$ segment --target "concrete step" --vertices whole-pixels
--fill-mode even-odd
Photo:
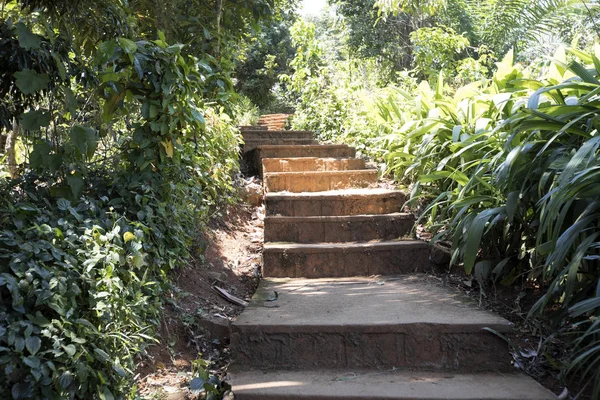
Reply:
[[[282,172],[320,171],[360,170],[365,168],[365,164],[364,160],[353,158],[327,158],[305,157],[297,158],[267,158],[262,160],[262,167],[263,173]]]
[[[244,154],[260,146],[281,146],[304,145],[315,145],[318,143],[316,141],[310,138],[263,138],[259,139],[251,139],[245,140],[242,151]]]
[[[250,130],[246,131],[242,131],[242,135],[245,140],[274,139],[313,139],[314,134],[310,131],[291,131],[281,130],[277,131],[263,130]]]
[[[269,158],[285,158],[308,157],[343,158],[350,158],[354,157],[356,153],[355,149],[346,145],[261,145],[245,153],[244,158],[252,173],[262,174],[261,170],[262,164],[262,159]]]
[[[384,240],[391,240],[410,234],[415,221],[413,215],[406,213],[391,213],[393,214],[338,216],[317,216],[303,217],[269,216],[264,219],[264,242],[273,242],[317,243],[322,242],[359,242],[379,239]]]
[[[415,240],[397,240],[365,243],[328,243],[306,244],[269,242],[264,244],[263,253],[263,277],[313,278],[344,277],[400,274],[422,272],[429,266],[429,246],[426,242]]]
[[[279,172],[263,174],[263,184],[266,192],[280,192],[285,191],[297,193],[302,192],[319,192],[323,191],[356,188],[364,188],[376,185],[378,177],[378,171],[374,169],[366,169],[362,170],[332,171]]]
[[[339,371],[317,371],[252,371],[229,374],[236,400],[342,400],[349,399],[372,400],[549,400],[558,398],[532,379],[524,375],[516,373],[492,373],[458,374],[431,372],[397,371],[361,371],[351,370],[343,372]]]
[[[384,189],[369,189],[350,189],[321,192],[293,193],[272,192],[265,195],[266,213],[269,216],[279,215],[284,216],[332,216],[374,214],[385,214],[402,212],[406,197],[403,192]]]
[[[434,277],[418,274],[407,276],[334,279],[263,279],[251,303],[231,326],[231,350],[236,357],[235,364],[240,370],[253,369],[277,369],[302,370],[325,369],[349,370],[360,369],[387,369],[391,368],[467,372],[512,371],[511,358],[506,342],[482,328],[488,327],[500,332],[508,332],[512,325],[502,318],[479,308],[460,292],[444,286]]]

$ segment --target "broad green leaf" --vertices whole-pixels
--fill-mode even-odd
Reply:
[[[117,374],[117,375],[121,377],[125,377],[127,376],[127,372],[119,364],[115,364],[113,365],[113,369]]]
[[[477,215],[470,225],[468,230],[466,233],[466,243],[464,253],[464,266],[466,274],[471,274],[479,251],[484,230],[491,217],[496,215],[500,210],[500,208],[495,208],[486,210]]]
[[[121,51],[117,44],[116,40],[110,40],[100,43],[98,46],[98,62],[102,63],[114,60],[118,58]]]
[[[28,399],[32,397],[34,393],[33,392],[33,386],[28,382],[18,382],[13,385],[11,391],[12,396],[14,400],[21,399]]]
[[[61,375],[58,380],[59,386],[64,389],[66,389],[70,386],[74,379],[74,378],[73,374],[69,371],[65,371]]]
[[[193,393],[197,394],[202,393],[205,391],[204,385],[206,382],[203,378],[198,377],[194,378],[190,381],[190,389]]]
[[[41,347],[41,340],[39,337],[35,336],[31,336],[25,339],[25,345],[28,351],[33,355],[34,355],[38,352]]]
[[[82,193],[84,188],[84,180],[82,176],[78,173],[75,173],[67,175],[66,179],[71,191],[74,198],[78,198]]]
[[[32,33],[30,29],[24,24],[24,23],[20,22],[15,25],[20,46],[27,50],[40,49],[41,40],[39,36]]]
[[[138,253],[133,256],[133,264],[135,268],[140,268],[145,265],[146,265],[146,263],[144,255],[140,253]]]
[[[119,38],[117,39],[122,49],[128,54],[132,54],[136,52],[138,48],[137,44],[131,40],[126,38]]]
[[[569,308],[569,312],[571,316],[576,317],[595,310],[595,309],[600,308],[600,297],[594,297],[578,302],[573,306]]]
[[[34,356],[28,356],[23,359],[23,363],[33,369],[39,369],[41,366],[41,362],[39,358]]]
[[[97,348],[93,350],[96,355],[96,357],[99,361],[103,362],[106,362],[110,360],[110,357],[104,350]]]
[[[586,83],[591,83],[596,85],[600,85],[600,83],[591,72],[578,62],[574,61],[569,64],[569,69],[578,76]]]
[[[76,346],[72,344],[68,344],[70,345],[63,346],[63,348],[67,354],[67,355],[71,357],[74,356],[77,350]]]
[[[114,396],[108,387],[103,387],[99,393],[98,393],[101,400],[115,400]]]
[[[520,192],[514,191],[510,193],[507,195],[506,210],[509,221],[513,221],[516,209],[517,209],[519,200]]]
[[[36,131],[43,127],[46,127],[50,125],[51,113],[48,111],[38,110],[25,112],[21,117],[21,122],[23,129],[28,130]]]
[[[46,318],[38,312],[38,313],[35,317],[31,318],[31,316],[28,316],[32,322],[41,327],[46,327],[50,325],[51,325],[51,321]]]
[[[71,142],[83,157],[90,159],[92,158],[97,148],[98,144],[98,139],[96,131],[93,129],[76,125],[71,130],[69,135]]]
[[[33,149],[29,157],[30,167],[33,169],[39,169],[48,165],[47,162],[49,161],[50,153],[52,150],[51,146],[45,141],[40,141],[34,144]]]
[[[64,63],[56,53],[52,52],[52,57],[58,70],[60,76],[62,80],[66,80],[67,78],[67,72]]]
[[[24,94],[33,94],[41,90],[47,89],[49,82],[49,78],[47,74],[38,74],[35,70],[26,69],[13,73],[16,78],[16,84],[20,91]]]
[[[102,83],[111,82],[118,82],[119,80],[119,76],[115,72],[109,71],[111,72],[107,72],[100,75],[100,78]]]

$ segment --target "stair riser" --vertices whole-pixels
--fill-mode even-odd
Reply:
[[[247,326],[241,328],[234,325],[231,340],[232,353],[237,356],[236,363],[241,367],[265,369],[355,369],[362,368],[383,369],[396,368],[461,372],[499,371],[508,371],[512,369],[506,343],[495,335],[480,330],[484,327],[469,327],[464,330],[447,331],[444,325],[423,325],[415,324],[408,326],[355,326],[333,327],[319,326],[309,327],[273,326],[269,327]]]
[[[374,196],[370,195],[358,196],[343,196],[335,197],[329,196],[321,198],[301,197],[292,198],[280,196],[266,196],[266,212],[268,216],[276,215],[287,216],[336,216],[370,214],[386,214],[402,212],[403,205],[405,201],[405,196],[400,192],[384,195],[382,196]]]
[[[358,220],[345,219],[324,219],[289,217],[267,217],[264,222],[264,242],[317,243],[322,242],[356,242],[380,239],[389,240],[408,235],[411,231],[414,223],[414,219],[403,215],[397,216],[372,216]]]
[[[242,131],[242,135],[245,141],[257,140],[274,139],[313,139],[313,133],[308,131],[269,131],[266,130],[262,131]]]
[[[412,243],[407,245],[378,247],[359,247],[319,249],[309,252],[304,249],[286,249],[265,247],[263,251],[263,273],[264,277],[297,278],[321,278],[403,274],[423,271],[428,265],[429,252],[427,243]]]
[[[272,192],[287,191],[296,193],[305,192],[313,192],[354,188],[365,188],[377,184],[377,170],[364,170],[362,171],[343,171],[332,173],[272,173],[263,175],[263,180],[264,186],[267,192]]]
[[[242,132],[255,131],[267,131],[268,129],[269,128],[265,125],[249,125],[247,126],[240,126],[239,128]]]
[[[282,139],[278,138],[264,139],[258,139],[246,140],[243,146],[242,151],[246,153],[254,149],[259,146],[268,145],[314,145],[318,143],[310,138],[286,138]]]
[[[269,158],[262,160],[263,170],[263,174],[277,172],[292,172],[315,171],[331,171],[354,170],[360,170],[365,168],[365,164],[364,160],[354,158],[350,159],[341,159],[307,158],[277,159]]]
[[[262,174],[262,160],[266,158],[290,158],[303,157],[336,158],[353,158],[357,151],[353,148],[345,146],[326,146],[326,145],[302,147],[286,146],[281,145],[264,148],[255,148],[244,153],[244,157],[252,173]]]

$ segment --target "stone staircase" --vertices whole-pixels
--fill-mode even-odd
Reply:
[[[355,149],[344,145],[317,145],[309,132],[275,131],[247,128],[242,130],[246,143],[244,156],[251,170],[263,177],[266,211],[264,226],[263,279],[251,303],[231,327],[231,347],[236,360],[230,375],[236,400],[270,399],[429,399],[543,400],[557,398],[530,378],[514,371],[506,343],[482,328],[488,327],[499,332],[510,332],[511,324],[502,318],[478,308],[462,295],[441,285],[433,276],[423,274],[429,263],[428,244],[409,237],[415,219],[403,210],[405,195],[399,191],[377,188],[377,171],[366,169],[363,161],[355,158]]]

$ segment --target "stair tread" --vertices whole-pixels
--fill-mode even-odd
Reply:
[[[510,331],[511,323],[499,316],[479,308],[468,298],[460,292],[441,286],[435,278],[420,273],[406,276],[360,277],[330,279],[304,279],[270,278],[262,280],[250,305],[233,325],[237,327],[245,326],[276,327],[284,329],[293,326],[296,331],[306,328],[320,332],[326,329],[336,329],[351,332],[358,327],[388,331],[398,331],[402,326],[413,325],[440,325],[436,329],[457,332],[481,332],[482,327],[491,327],[499,331]],[[273,292],[278,292],[277,301],[267,301]]]
[[[292,222],[298,221],[307,222],[317,222],[328,221],[343,222],[362,221],[378,219],[400,218],[412,220],[415,217],[410,213],[389,213],[387,214],[365,214],[355,215],[333,216],[266,216],[265,220],[287,221]]]
[[[314,132],[313,131],[301,130],[277,130],[257,129],[253,129],[244,128],[243,133],[249,132],[250,133],[262,133],[285,134],[283,135],[292,134],[314,134]]]
[[[272,242],[268,242],[264,244],[264,250],[281,250],[304,251],[304,252],[312,250],[327,251],[333,251],[357,249],[374,248],[372,249],[393,247],[412,246],[417,246],[427,248],[428,244],[420,240],[404,239],[396,239],[394,240],[373,240],[366,242],[337,242],[315,243]]]
[[[286,147],[290,148],[323,149],[350,148],[350,146],[343,144],[314,144],[310,145],[262,145],[257,147],[257,149],[261,149],[265,150],[272,149],[280,149]],[[281,158],[279,157],[272,157],[275,158]]]
[[[271,192],[266,194],[266,198],[306,198],[304,197],[321,198],[347,197],[386,196],[401,193],[401,191],[382,188],[352,188],[350,189],[345,189],[331,190],[319,192],[301,192],[297,193],[285,192]]]
[[[259,145],[278,145],[269,142],[282,142],[284,143],[297,141],[298,142],[309,142],[305,145],[312,145],[318,143],[312,138],[308,137],[259,137],[257,138],[245,138],[244,140],[245,144],[256,143],[262,143]],[[304,145],[300,143],[297,144],[293,143],[291,144],[285,144],[288,145]]]
[[[459,374],[432,372],[398,371],[329,371],[325,370],[311,371],[251,371],[230,374],[230,378],[236,398],[243,400],[266,399],[321,399],[325,400],[354,399],[438,400],[548,400],[558,398],[527,376],[517,373],[500,374],[492,373]]]
[[[316,176],[341,175],[348,175],[365,174],[363,175],[377,174],[377,169],[362,169],[358,170],[333,170],[315,171],[311,171],[273,172],[267,172],[263,173],[263,177],[267,177],[276,175],[283,176],[301,176],[312,175]]]
[[[299,162],[304,161],[312,161],[316,160],[331,161],[342,161],[355,160],[358,158],[350,157],[279,157],[275,158],[269,158],[269,160],[284,161],[291,161],[291,162],[295,161]]]

